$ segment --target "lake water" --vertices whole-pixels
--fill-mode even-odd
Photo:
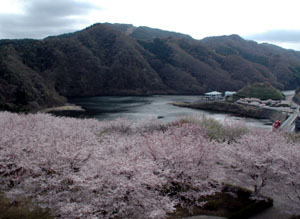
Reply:
[[[181,117],[191,115],[203,115],[214,118],[223,123],[233,121],[242,121],[250,126],[261,127],[271,129],[271,120],[260,120],[256,119],[231,116],[231,114],[225,113],[207,111],[173,106],[169,103],[176,102],[191,102],[200,100],[200,96],[154,95],[156,96],[148,96],[144,97],[138,96],[106,96],[70,99],[70,102],[80,106],[86,110],[85,115],[89,117],[101,120],[113,120],[120,117],[132,120],[138,120],[155,118],[164,123],[171,122]]]

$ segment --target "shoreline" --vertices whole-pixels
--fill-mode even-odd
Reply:
[[[237,115],[253,118],[260,119],[269,119],[274,122],[275,121],[279,120],[283,121],[287,118],[289,114],[280,110],[278,110],[270,108],[264,108],[259,106],[247,105],[221,100],[223,101],[214,101],[192,102],[179,102],[171,103],[172,105],[180,107],[185,107],[195,109],[223,112],[236,114]]]
[[[66,105],[57,107],[48,108],[38,111],[42,113],[48,113],[57,116],[77,116],[82,114],[86,111],[80,106],[72,104],[70,104]]]

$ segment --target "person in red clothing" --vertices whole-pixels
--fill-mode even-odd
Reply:
[[[277,130],[280,126],[281,124],[281,120],[277,120],[273,125],[273,130]]]

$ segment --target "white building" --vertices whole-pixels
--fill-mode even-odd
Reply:
[[[224,96],[226,97],[224,98],[231,96],[237,92],[234,91],[226,91]]]
[[[222,99],[223,97],[222,98],[222,93],[216,91],[212,91],[214,92],[205,93],[205,99],[210,100]]]

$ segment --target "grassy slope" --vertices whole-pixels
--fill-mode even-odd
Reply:
[[[284,96],[280,91],[269,84],[267,83],[255,83],[257,84],[249,85],[240,90],[236,93],[236,96],[244,98],[248,97],[249,98],[257,98],[263,100],[271,99],[276,100],[280,100],[284,99]]]

